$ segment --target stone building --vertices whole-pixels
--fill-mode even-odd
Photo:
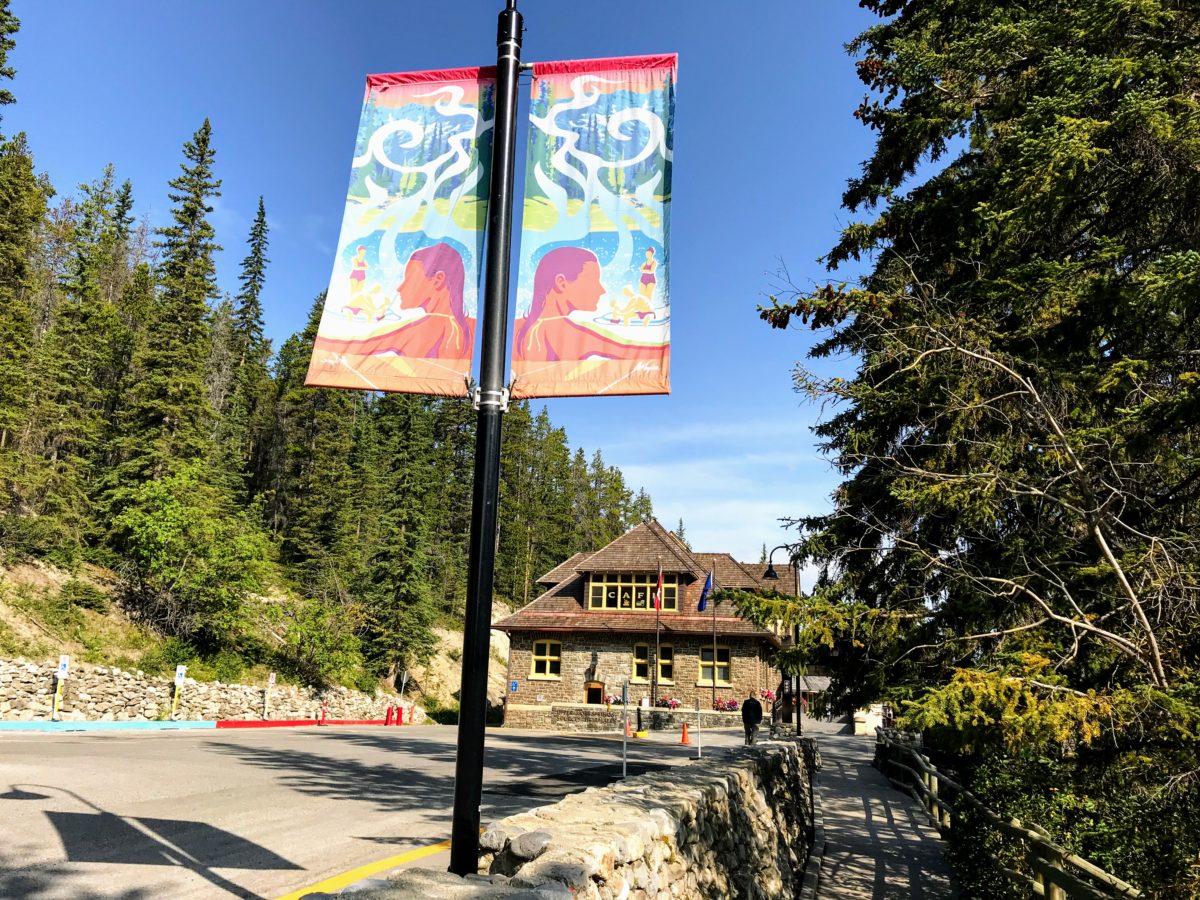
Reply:
[[[713,592],[725,587],[752,588],[767,586],[793,593],[797,588],[787,580],[762,582],[763,565],[742,564],[725,553],[696,553],[654,520],[637,526],[596,553],[578,553],[537,580],[544,592],[529,604],[492,626],[510,636],[505,716],[507,725],[525,727],[577,726],[592,706],[596,712],[617,701],[627,680],[631,705],[663,706],[669,698],[679,701],[681,710],[714,710],[715,701],[742,700],[752,691],[775,690],[782,679],[769,663],[774,650],[781,646],[780,637],[741,618],[730,603],[709,600],[705,612],[698,612],[698,602],[709,571],[713,573]],[[662,608],[656,612],[653,602],[660,566],[663,580]]]

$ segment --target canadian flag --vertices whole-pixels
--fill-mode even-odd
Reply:
[[[659,565],[657,583],[656,589],[653,596],[653,605],[656,610],[661,610],[663,582],[663,577],[661,563]]]

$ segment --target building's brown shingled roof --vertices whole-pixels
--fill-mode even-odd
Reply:
[[[711,569],[714,573],[714,588],[730,587],[734,588],[751,589],[761,587],[761,579],[757,577],[749,570],[747,566],[735,560],[729,553],[694,553],[695,558],[707,569]]]
[[[554,579],[545,592],[529,604],[492,626],[500,631],[568,631],[653,633],[656,616],[651,612],[630,612],[622,610],[587,610],[585,598],[586,572],[656,572],[661,553],[665,572],[694,574],[696,580],[689,587],[680,586],[678,597],[680,612],[664,612],[660,618],[663,634],[711,634],[715,615],[718,635],[756,637],[778,644],[780,639],[771,632],[758,628],[738,615],[731,602],[710,602],[704,613],[696,611],[701,582],[710,568],[714,571],[714,590],[723,587],[757,588],[764,585],[786,590],[784,582],[760,582],[758,577],[765,566],[739,563],[728,554],[693,554],[671,533],[652,520],[635,528],[595,554],[577,554],[539,579],[544,585]]]
[[[661,561],[664,573],[689,573],[693,579],[704,578],[706,571],[681,541],[655,521],[651,520],[640,524],[589,557],[583,565],[577,567],[580,571],[595,572],[628,572],[633,573],[656,572]]]
[[[537,579],[538,584],[549,586],[557,585],[577,573],[576,567],[588,558],[591,554],[587,552],[579,552]]]

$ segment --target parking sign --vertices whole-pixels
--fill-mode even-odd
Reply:
[[[69,666],[69,655],[60,655],[56,675],[59,680],[64,680],[67,678]]]
[[[187,669],[187,665],[179,664],[176,668],[174,683],[178,686],[182,685],[185,675]]]

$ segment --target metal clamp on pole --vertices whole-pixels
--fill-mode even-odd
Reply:
[[[510,393],[508,388],[504,387],[499,390],[486,390],[476,387],[472,393],[472,401],[473,409],[478,411],[484,406],[493,407],[500,412],[507,412],[509,408]],[[487,399],[483,399],[486,394]]]

